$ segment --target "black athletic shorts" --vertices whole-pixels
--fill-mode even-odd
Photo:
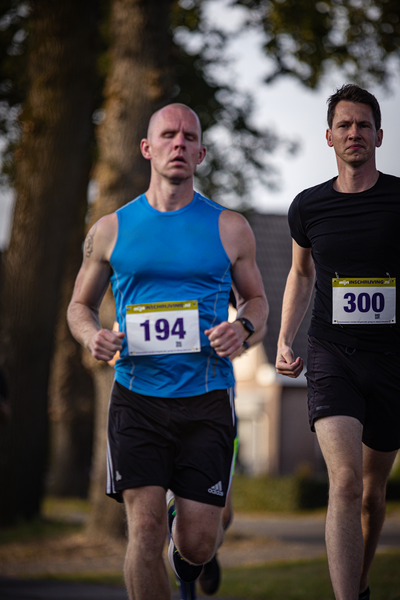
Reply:
[[[374,450],[386,452],[397,450],[400,446],[400,355],[393,353],[378,353],[351,348],[309,336],[307,371],[309,420],[311,428],[315,432],[314,423],[318,418],[336,415],[345,415],[357,418],[363,424],[363,443]]]
[[[114,381],[109,409],[107,461],[107,494],[122,502],[122,490],[143,486],[160,486],[171,490],[180,497],[218,506],[225,506],[226,498],[230,486],[234,462],[235,418],[232,390],[216,390],[200,396],[180,398],[165,398],[146,396],[131,391]]]

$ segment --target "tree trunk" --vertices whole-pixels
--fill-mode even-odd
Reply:
[[[92,115],[94,98],[97,18],[97,0],[58,2],[51,0],[37,0],[33,2],[28,60],[29,91],[21,117],[22,136],[20,145],[15,154],[16,168],[15,184],[16,202],[10,247],[4,255],[0,303],[0,364],[4,369],[8,381],[13,415],[0,440],[0,523],[10,524],[20,518],[31,519],[40,511],[48,449],[47,397],[50,361],[57,314],[61,276],[63,272],[67,242],[74,221],[78,218],[79,202],[87,187],[92,136]]]
[[[67,250],[68,261],[63,278],[61,293],[61,299],[55,334],[55,350],[51,365],[49,393],[50,443],[50,463],[46,489],[48,493],[58,496],[70,496],[87,497],[89,484],[93,443],[94,397],[94,388],[92,376],[82,363],[82,347],[71,335],[66,319],[67,308],[72,294],[75,279],[82,260],[82,245],[84,240],[85,218],[87,207],[87,193],[81,199],[81,218],[75,222]]]
[[[105,91],[104,120],[98,130],[99,158],[95,175],[99,193],[90,213],[90,223],[94,222],[104,215],[114,211],[148,188],[150,168],[140,152],[140,140],[146,135],[147,125],[151,114],[167,102],[171,96],[170,62],[171,40],[169,29],[169,17],[172,0],[113,0],[111,14],[110,72],[106,82]],[[97,364],[93,371],[96,393],[96,424],[94,458],[90,496],[92,501],[92,509],[88,524],[88,531],[116,536],[125,530],[120,506],[104,495],[106,433],[105,426],[112,376],[108,372],[109,366]],[[111,294],[107,294],[103,302],[102,325],[111,328],[115,315]]]

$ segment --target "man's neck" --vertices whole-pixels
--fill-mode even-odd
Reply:
[[[379,173],[375,165],[364,165],[360,168],[350,167],[346,165],[339,166],[339,174],[337,178],[333,183],[333,187],[336,191],[344,193],[358,193],[372,188],[376,183],[379,177]]]
[[[189,204],[193,200],[194,194],[193,183],[192,181],[182,182],[178,185],[163,181],[160,185],[150,184],[149,188],[145,194],[147,201],[152,207],[160,212],[170,212],[178,210]]]

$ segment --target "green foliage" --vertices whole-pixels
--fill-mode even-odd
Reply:
[[[393,59],[398,62],[400,55],[400,3],[396,0],[235,0],[233,4],[245,6],[249,11],[248,25],[258,27],[261,22],[265,37],[265,52],[275,66],[265,81],[270,82],[283,75],[293,75],[308,87],[315,88],[324,76],[333,67],[341,67],[345,79],[367,86],[374,82],[387,84],[393,76]]]

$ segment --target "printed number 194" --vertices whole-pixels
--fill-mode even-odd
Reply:
[[[167,340],[170,335],[178,336],[180,340],[185,338],[186,332],[184,328],[184,322],[183,318],[177,318],[174,323],[171,330],[170,325],[167,319],[162,318],[155,321],[154,328],[156,333],[155,337],[159,340]],[[146,342],[151,341],[151,335],[150,320],[147,320],[139,325],[144,328],[144,338]]]

